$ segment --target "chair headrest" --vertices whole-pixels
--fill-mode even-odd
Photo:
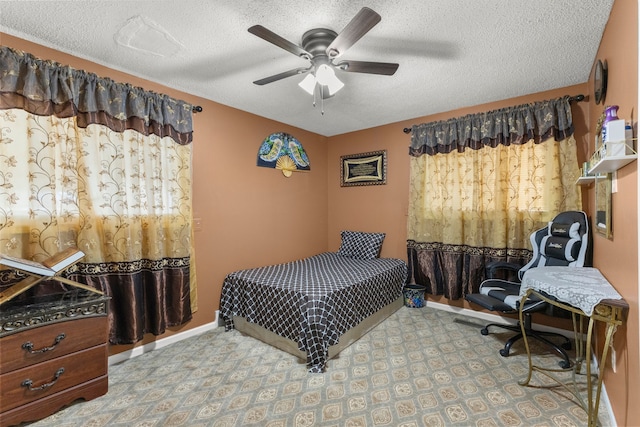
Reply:
[[[538,229],[531,235],[530,239],[533,250],[533,258],[519,270],[518,275],[520,279],[529,268],[544,266],[558,266],[581,267],[586,263],[589,244],[589,226],[588,219],[585,213],[581,211],[566,211],[558,214],[543,228]]]
[[[541,240],[540,248],[543,265],[568,265],[574,262],[578,259],[582,242],[580,230],[581,225],[579,222],[567,223],[553,221],[549,222],[547,235]]]
[[[565,223],[555,222],[551,221],[548,226],[549,234],[550,236],[566,237],[574,239],[580,239],[580,234],[579,232],[580,228],[580,222],[574,222],[569,224]]]

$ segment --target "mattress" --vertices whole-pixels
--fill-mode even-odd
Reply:
[[[306,355],[307,366],[310,372],[323,372],[329,355],[329,347],[338,344],[341,336],[375,313],[397,300],[402,294],[402,289],[407,276],[407,267],[404,261],[392,258],[380,258],[365,260],[356,259],[331,252],[324,253],[287,263],[237,271],[227,275],[223,284],[220,313],[227,331],[234,328],[234,317],[242,317],[246,322],[258,325],[266,330],[295,343],[298,349]]]

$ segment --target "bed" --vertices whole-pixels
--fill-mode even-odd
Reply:
[[[338,252],[326,252],[292,262],[238,271],[228,274],[223,283],[220,313],[227,331],[235,329],[297,356],[306,361],[309,372],[324,372],[327,360],[336,355],[403,305],[402,291],[407,275],[407,266],[404,261],[392,258],[377,258],[384,233],[342,232],[342,243]]]

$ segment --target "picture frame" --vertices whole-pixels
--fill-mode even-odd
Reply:
[[[377,185],[382,185],[386,184],[387,174],[387,150],[376,151],[347,155],[341,156],[340,174],[341,178],[340,182],[342,187],[354,186]]]

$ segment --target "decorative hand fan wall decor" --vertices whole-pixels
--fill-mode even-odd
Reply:
[[[257,166],[273,168],[280,170],[286,178],[290,177],[294,171],[310,171],[310,164],[309,159],[301,143],[294,137],[288,133],[278,132],[270,135],[263,140],[259,149],[257,160]]]
[[[324,28],[311,29],[303,34],[301,47],[289,41],[260,25],[256,25],[249,28],[249,32],[297,56],[307,59],[311,63],[309,67],[302,67],[293,69],[252,82],[257,85],[263,85],[296,75],[308,74],[298,85],[314,97],[314,107],[317,93],[322,101],[332,96],[344,86],[335,74],[335,70],[349,72],[375,74],[392,76],[400,65],[396,63],[345,60],[335,61],[340,57],[354,44],[376,25],[381,20],[381,16],[370,8],[363,7],[340,33]]]

